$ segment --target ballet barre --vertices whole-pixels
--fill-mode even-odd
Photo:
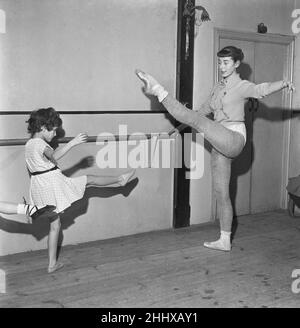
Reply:
[[[122,135],[105,135],[93,136],[89,136],[87,142],[107,142],[118,141],[116,142],[125,141],[132,141],[147,140],[151,140],[152,138],[165,139],[169,139],[172,137],[166,132],[162,132],[160,133],[142,134]],[[59,142],[64,143],[70,142],[69,141],[73,138],[67,137],[60,139]]]
[[[105,142],[118,141],[116,142],[125,141],[152,140],[152,138],[157,139],[172,139],[176,137],[179,133],[177,129],[174,129],[169,132],[154,133],[125,135],[106,135],[92,136],[88,136],[87,142]],[[21,139],[0,139],[0,146],[18,146],[25,145],[29,139],[25,138]],[[58,139],[59,143],[66,143],[73,139],[73,137],[65,137]]]

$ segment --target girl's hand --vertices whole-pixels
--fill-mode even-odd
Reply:
[[[87,134],[83,133],[81,133],[79,134],[69,142],[73,143],[72,144],[72,146],[74,146],[87,142],[88,137]]]

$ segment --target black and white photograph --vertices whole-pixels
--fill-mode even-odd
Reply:
[[[95,309],[86,327],[161,326],[165,324],[199,326],[203,309],[282,308],[300,308],[300,0],[0,0],[0,309],[41,308]]]

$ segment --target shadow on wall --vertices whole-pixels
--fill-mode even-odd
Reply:
[[[87,213],[88,209],[88,203],[90,198],[95,197],[105,198],[112,197],[118,194],[122,194],[124,197],[128,197],[131,192],[138,185],[138,178],[136,178],[129,182],[126,186],[120,187],[99,187],[101,188],[93,187],[87,188],[83,198],[75,202],[61,215],[62,231],[69,228],[70,226],[74,224],[77,217]],[[50,223],[49,220],[37,220],[31,224],[24,223],[10,220],[0,216],[0,229],[9,233],[15,233],[31,235],[37,240],[39,241],[48,235]],[[85,157],[76,164],[63,172],[65,175],[69,176],[81,169],[90,167],[93,162],[92,157]],[[60,241],[60,245],[62,244],[63,236],[61,233]]]

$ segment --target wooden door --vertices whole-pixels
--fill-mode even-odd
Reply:
[[[253,155],[251,186],[251,213],[255,213],[277,209],[281,208],[281,193],[283,181],[282,180],[285,156],[285,139],[284,127],[285,111],[283,101],[283,91],[268,96],[259,100],[258,110],[254,111],[253,124],[253,142],[252,157]],[[287,59],[287,46],[283,44],[269,43],[257,43],[255,45],[255,82],[260,83],[268,81],[278,81],[284,79]]]

